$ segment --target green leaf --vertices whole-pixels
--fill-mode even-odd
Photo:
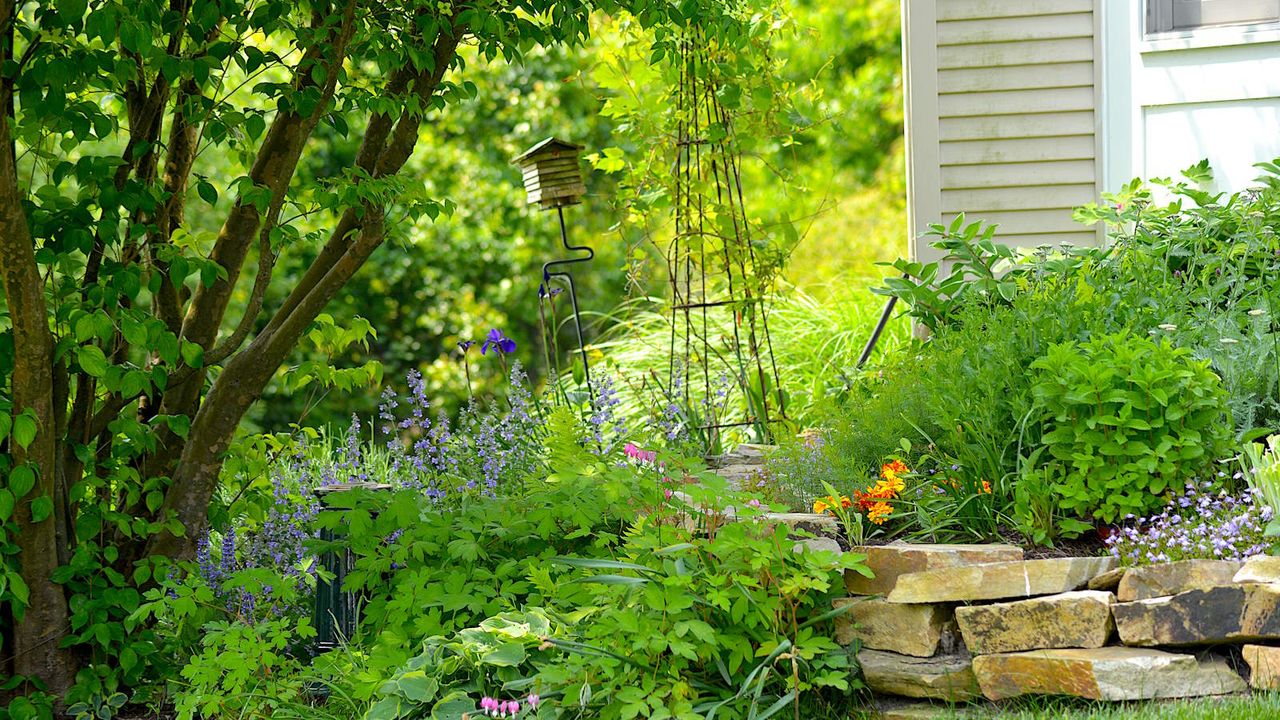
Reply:
[[[191,342],[183,341],[181,347],[181,354],[184,361],[188,366],[198,369],[204,365],[204,349],[199,345]]]
[[[0,488],[0,524],[6,521],[12,516],[15,506],[16,501],[13,493],[9,490],[4,488]]]
[[[513,667],[518,665],[526,659],[526,651],[524,645],[518,642],[507,642],[481,656],[479,661],[484,664],[506,667]]]
[[[20,605],[26,606],[29,602],[29,589],[20,574],[10,571],[7,575],[9,587],[9,591]]]
[[[365,720],[397,720],[402,717],[401,708],[401,700],[397,697],[391,696],[384,698],[369,708],[365,715]]]
[[[218,200],[218,193],[215,187],[207,181],[202,179],[196,183],[197,194],[204,200],[211,205],[215,205]]]
[[[397,678],[396,685],[400,693],[411,701],[418,703],[426,703],[434,698],[438,690],[438,681],[434,678],[427,676],[424,671],[419,670],[406,673]]]
[[[36,478],[34,472],[30,466],[25,464],[14,468],[10,473],[8,481],[9,487],[12,491],[15,498],[20,499],[30,492],[35,485]]]
[[[32,410],[27,410],[13,419],[13,423],[12,432],[14,441],[25,450],[33,441],[37,432],[37,422]]]
[[[463,692],[455,690],[447,695],[432,708],[431,720],[461,720],[465,717],[476,713],[476,702]]]
[[[45,495],[34,499],[31,504],[31,522],[38,523],[42,522],[52,515],[53,505],[52,497]]]
[[[109,364],[101,348],[95,345],[90,345],[77,348],[77,359],[83,371],[92,377],[101,378],[106,375]]]

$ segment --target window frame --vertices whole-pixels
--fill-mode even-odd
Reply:
[[[1280,30],[1280,8],[1273,19],[1258,19],[1244,22],[1177,27],[1173,26],[1174,5],[1180,0],[1144,0],[1142,15],[1142,35],[1144,40],[1155,41],[1170,39],[1188,38],[1207,33],[1213,33],[1225,35],[1241,35],[1253,32],[1273,30]],[[1240,2],[1254,2],[1264,9],[1271,4],[1271,0],[1236,0]]]

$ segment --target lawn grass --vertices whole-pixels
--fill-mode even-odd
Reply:
[[[1247,697],[1239,696],[1137,703],[1098,703],[1051,698],[1036,698],[1010,702],[998,706],[973,706],[950,708],[935,705],[931,714],[926,703],[897,706],[883,715],[872,710],[853,717],[870,719],[879,717],[928,720],[983,720],[990,718],[1009,720],[1266,720],[1280,717],[1280,693],[1259,693]],[[900,714],[892,713],[900,708],[904,710]]]

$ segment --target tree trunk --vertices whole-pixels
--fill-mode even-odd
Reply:
[[[18,501],[15,511],[21,575],[30,593],[26,608],[13,607],[13,672],[43,681],[49,691],[61,697],[73,683],[76,671],[75,656],[57,645],[69,630],[68,605],[62,588],[51,581],[58,564],[60,541],[55,520],[59,507],[38,523],[32,519],[32,500],[44,497],[55,498],[57,437],[54,404],[52,342],[43,285],[35,259],[35,249],[18,188],[8,116],[0,112],[0,275],[12,322],[15,346],[11,385],[14,416],[33,411],[37,421],[36,436],[26,448],[13,440],[10,448],[15,468],[24,463],[37,473],[34,489]]]

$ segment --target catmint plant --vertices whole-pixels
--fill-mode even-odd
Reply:
[[[1265,534],[1266,525],[1274,518],[1274,510],[1262,501],[1258,492],[1250,489],[1238,494],[1214,490],[1218,484],[1207,482],[1187,482],[1184,492],[1159,513],[1148,517],[1127,516],[1129,524],[1114,531],[1106,540],[1109,551],[1124,566],[1160,563],[1189,559],[1239,560],[1269,551],[1274,544]]]

